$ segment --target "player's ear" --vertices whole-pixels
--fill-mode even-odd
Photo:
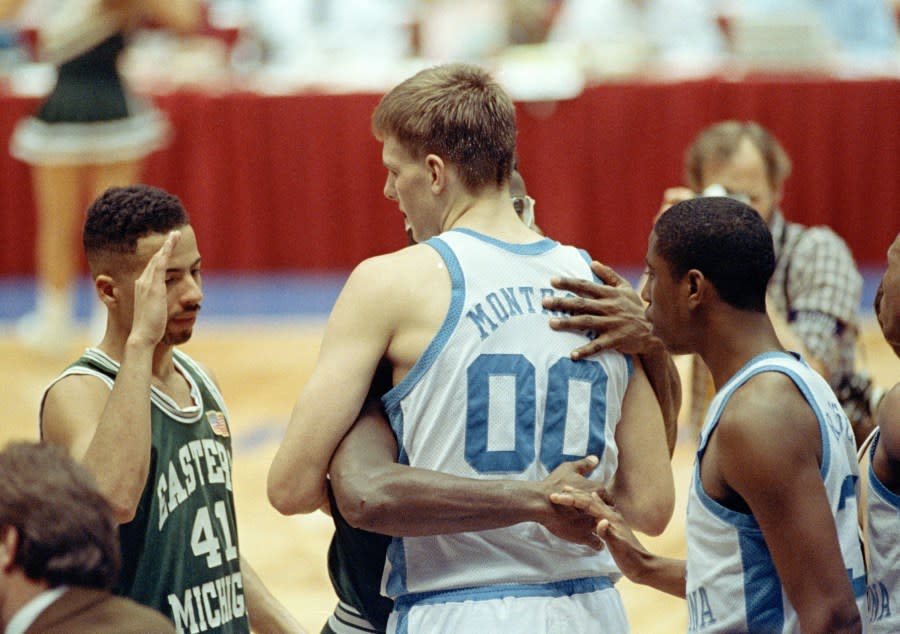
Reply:
[[[19,537],[16,528],[12,526],[6,526],[0,533],[0,570],[6,571],[11,570],[16,558],[16,553],[18,546]]]
[[[438,194],[446,187],[448,176],[448,166],[441,157],[435,154],[427,154],[425,161],[429,170],[430,178],[430,182],[432,193]]]
[[[98,297],[103,304],[108,306],[110,303],[116,301],[115,289],[116,285],[115,281],[111,276],[103,274],[95,276],[94,283],[95,291]]]
[[[686,281],[688,296],[688,300],[691,305],[695,305],[700,303],[704,296],[704,292],[708,282],[702,272],[696,269],[691,269],[686,275]]]
[[[695,269],[690,269],[684,276],[681,283],[684,287],[686,292],[690,295],[693,295],[697,293],[700,285],[700,282],[703,276],[699,270]]]

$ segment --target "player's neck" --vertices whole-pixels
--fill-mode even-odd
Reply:
[[[469,204],[461,207],[448,215],[447,228],[465,228],[470,229],[504,242],[517,243],[528,243],[536,241],[539,237],[521,222],[512,205],[511,199],[507,196],[486,196],[474,200]]]
[[[175,371],[173,359],[174,346],[160,341],[152,351],[151,375],[154,382],[165,383]],[[109,328],[104,338],[96,347],[112,359],[121,364],[125,356],[128,334],[124,333],[111,332]]]
[[[697,350],[711,372],[716,388],[720,389],[730,378],[755,357],[766,352],[785,351],[778,339],[770,320],[766,314],[747,311],[736,311],[739,315],[732,315],[726,320],[717,322],[707,332]]]

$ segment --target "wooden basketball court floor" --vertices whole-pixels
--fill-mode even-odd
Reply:
[[[210,319],[215,313],[202,315],[193,339],[184,349],[214,370],[230,409],[234,446],[234,478],[241,550],[277,598],[283,602],[310,632],[317,632],[336,602],[327,577],[326,552],[332,530],[331,519],[319,512],[308,516],[283,517],[270,507],[265,496],[265,477],[296,396],[315,362],[323,321],[319,318],[262,317],[240,316],[230,319]],[[86,337],[52,360],[24,350],[11,335],[10,322],[0,323],[0,382],[5,420],[0,428],[0,446],[12,439],[35,439],[38,398],[47,382],[88,343]],[[684,601],[623,580],[618,584],[634,633],[666,634],[686,631],[687,613]],[[678,494],[674,517],[663,536],[644,540],[651,550],[673,557],[684,555],[685,493],[690,476],[694,445],[692,433],[684,428],[672,462]],[[900,379],[900,362],[884,342],[871,315],[865,319],[862,338],[869,364],[880,385],[889,385]]]

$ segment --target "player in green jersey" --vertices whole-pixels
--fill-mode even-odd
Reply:
[[[189,340],[202,302],[200,256],[195,235],[183,206],[175,196],[148,186],[107,189],[88,209],[83,235],[85,251],[98,296],[109,311],[104,339],[61,374],[45,392],[40,411],[41,436],[62,445],[94,475],[101,491],[111,503],[120,526],[124,562],[118,591],[166,614],[184,632],[249,632],[302,632],[301,626],[272,596],[239,553],[231,480],[231,444],[227,409],[211,374],[175,347]]]

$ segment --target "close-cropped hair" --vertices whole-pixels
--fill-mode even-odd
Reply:
[[[94,272],[97,261],[105,255],[114,254],[126,255],[135,253],[139,239],[152,234],[165,233],[189,224],[189,217],[179,198],[163,190],[147,185],[133,185],[125,187],[111,187],[98,197],[87,210],[83,233],[83,244],[88,262]]]
[[[760,153],[765,165],[767,180],[772,189],[778,189],[788,177],[792,168],[791,160],[776,138],[757,122],[728,120],[717,123],[701,131],[686,151],[684,162],[686,183],[695,191],[701,191],[703,187],[703,170],[707,165],[725,162],[735,154],[741,141],[746,138],[750,140]]]
[[[105,589],[111,588],[117,579],[121,564],[117,526],[111,506],[97,489],[89,472],[74,460],[60,447],[46,443],[14,442],[0,452],[0,529],[5,534],[10,527],[18,534],[18,543],[13,564],[21,569],[29,579],[47,582],[50,587],[69,585]]]
[[[700,271],[713,285],[722,300],[737,309],[761,312],[766,311],[766,288],[775,266],[774,248],[770,231],[758,213],[746,204],[728,197],[699,197],[678,203],[664,212],[654,226],[656,252],[668,265],[674,278],[680,281],[692,268]]]
[[[395,138],[416,160],[432,153],[454,165],[465,187],[475,193],[489,185],[502,186],[508,179],[512,169],[516,140],[515,107],[510,97],[483,68],[466,64],[448,64],[423,70],[396,86],[381,99],[372,116],[372,130],[377,139]]]

